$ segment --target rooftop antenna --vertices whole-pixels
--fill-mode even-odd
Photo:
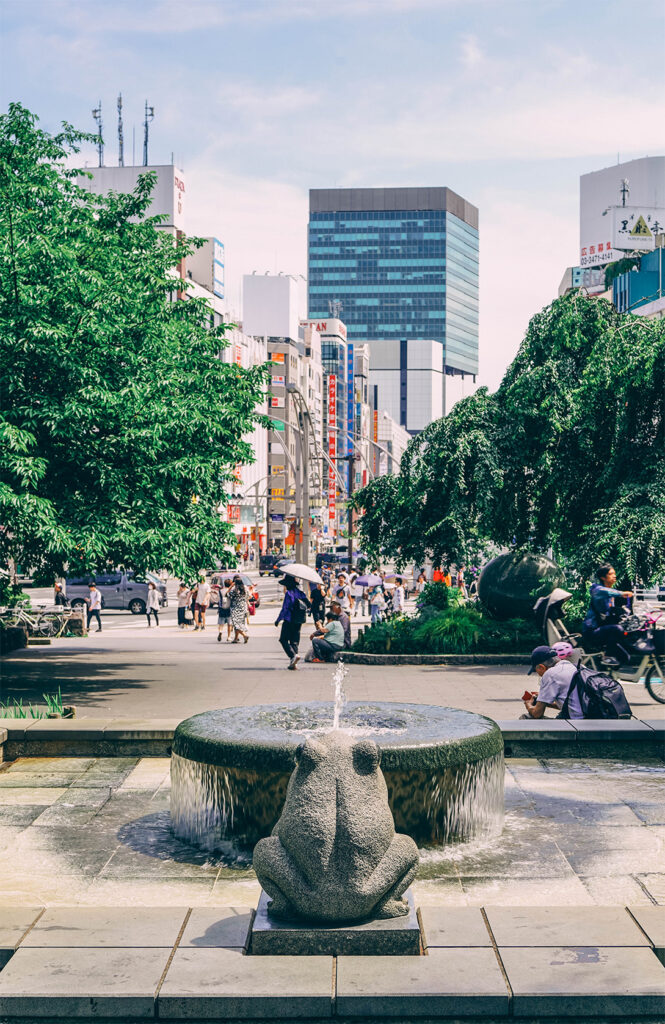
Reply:
[[[328,305],[330,316],[337,319],[340,319],[340,314],[343,308],[343,302],[338,299],[328,300]]]
[[[626,200],[630,193],[629,183],[629,179],[626,178],[622,179],[620,191],[622,198],[622,206],[625,207],[626,205]]]
[[[117,99],[118,121],[118,144],[119,148],[118,153],[118,166],[124,167],[124,140],[122,114],[122,96],[120,92]]]
[[[145,104],[144,134],[143,155],[143,166],[148,166],[148,151],[149,129],[149,124],[154,118],[154,106],[149,107],[146,99]]]
[[[99,167],[103,167],[104,147],[102,133],[103,128],[102,121],[102,109],[101,98],[98,107],[92,110],[92,115],[98,126],[98,142],[97,146],[98,150]]]

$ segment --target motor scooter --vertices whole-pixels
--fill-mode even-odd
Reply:
[[[611,676],[620,683],[643,683],[651,697],[657,702],[665,705],[665,617],[661,611],[646,610],[640,613],[632,612],[618,623],[624,630],[630,661],[617,666],[613,659],[609,660],[602,650],[586,651],[580,644],[581,634],[569,634],[563,618],[563,607],[572,595],[561,588],[555,588],[549,595],[539,598],[533,609],[535,617],[543,636],[543,642],[550,646],[557,641],[566,641],[573,646],[578,663]]]

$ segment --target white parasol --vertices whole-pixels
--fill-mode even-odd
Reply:
[[[295,562],[285,565],[282,569],[285,575],[291,576],[311,583],[322,584],[323,580],[316,570],[305,564]]]

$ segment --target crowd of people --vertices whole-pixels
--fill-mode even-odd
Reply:
[[[246,644],[249,640],[249,626],[250,616],[254,614],[257,600],[257,594],[255,588],[246,586],[241,576],[237,574],[224,579],[215,590],[203,574],[196,583],[188,585],[184,580],[179,583],[177,594],[177,606],[178,628],[183,630],[193,626],[193,632],[206,630],[206,616],[213,597],[216,597],[217,619],[217,641],[221,642],[224,636],[227,643],[240,643],[242,639]]]

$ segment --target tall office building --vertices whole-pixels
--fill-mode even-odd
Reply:
[[[372,359],[381,341],[423,340],[440,342],[443,374],[475,376],[478,370],[478,209],[446,187],[421,188],[310,189],[309,254],[309,317],[315,319],[339,315],[347,326],[350,343],[372,342]],[[409,362],[399,368],[406,381]],[[402,346],[403,359],[408,360],[408,346]],[[403,426],[407,426],[405,408],[400,419]]]

